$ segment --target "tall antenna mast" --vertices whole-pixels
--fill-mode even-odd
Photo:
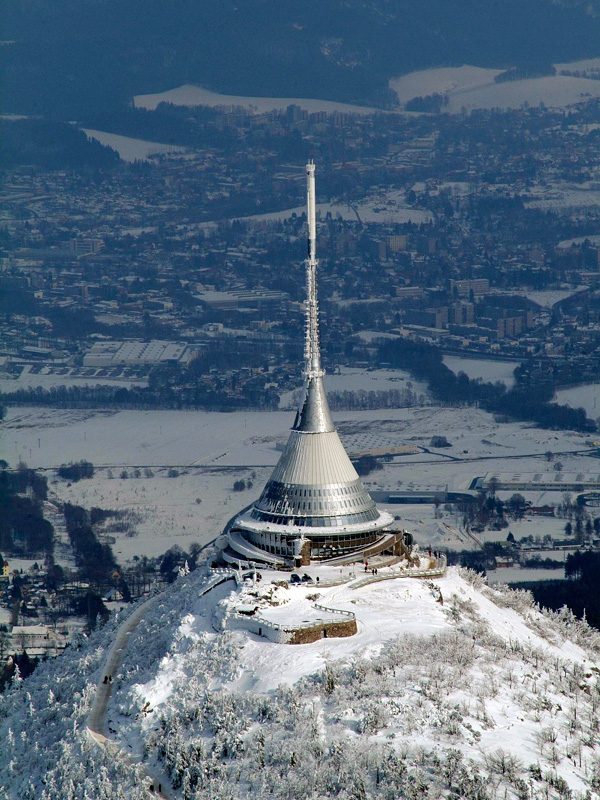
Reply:
[[[306,263],[306,273],[307,295],[305,307],[306,311],[305,352],[305,373],[307,380],[317,377],[322,377],[324,373],[321,368],[319,335],[318,306],[316,284],[316,273],[318,262],[316,256],[316,214],[315,165],[313,161],[309,161],[306,166],[307,184],[307,212],[308,234],[308,249]]]

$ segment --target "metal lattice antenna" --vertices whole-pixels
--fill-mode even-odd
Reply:
[[[306,262],[306,274],[307,296],[306,300],[305,361],[305,375],[307,379],[322,377],[324,373],[321,367],[319,335],[318,307],[316,281],[316,272],[318,264],[316,257],[316,209],[315,176],[315,165],[313,161],[309,161],[306,166],[307,184],[307,213],[308,235],[308,250]]]

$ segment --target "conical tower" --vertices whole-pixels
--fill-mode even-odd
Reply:
[[[321,367],[316,276],[317,269],[316,246],[315,164],[311,162],[306,165],[307,185],[308,253],[306,263],[305,384],[305,393],[284,451],[258,501],[248,510],[235,519],[229,531],[229,544],[233,551],[250,559],[264,559],[275,563],[329,558],[360,550],[373,544],[385,537],[385,529],[394,521],[389,514],[379,511],[363,485],[346,452],[331,418],[323,381],[324,373]]]

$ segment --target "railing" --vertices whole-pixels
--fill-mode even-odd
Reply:
[[[237,581],[238,577],[235,571],[218,567],[217,569],[211,569],[204,583],[202,583],[200,587],[199,596],[202,597],[218,585],[232,579]]]
[[[259,613],[249,617],[244,617],[241,615],[243,619],[256,620],[276,630],[291,632],[302,629],[314,627],[325,620],[319,619],[315,619],[311,621],[307,621],[298,623],[280,624],[267,619]],[[341,615],[349,619],[356,619],[356,615],[352,612],[335,609],[315,604],[314,608],[324,611],[328,613]]]
[[[371,575],[360,579],[351,585],[351,589],[357,589],[369,584],[398,578],[443,577],[447,568],[447,557],[442,553],[437,561],[442,563],[433,568],[401,570],[381,575]]]
[[[315,603],[313,607],[316,609],[324,611],[328,613],[337,614],[345,616],[352,619],[356,619],[356,615],[353,612],[334,608]]]

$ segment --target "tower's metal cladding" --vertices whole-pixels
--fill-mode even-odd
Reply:
[[[305,347],[305,374],[307,379],[314,377],[322,377],[323,373],[321,369],[318,321],[318,307],[316,283],[316,274],[318,263],[316,257],[316,212],[315,189],[315,166],[313,162],[309,162],[306,166],[307,184],[307,203],[308,249],[306,263],[306,324]]]
[[[284,451],[258,501],[247,511],[236,518],[231,529],[230,542],[234,549],[248,556],[254,548],[266,548],[272,554],[293,555],[293,542],[309,540],[313,557],[323,558],[334,552],[351,551],[377,540],[393,520],[389,514],[379,511],[364,487],[344,448],[331,418],[323,382],[324,372],[321,366],[317,288],[315,164],[311,161],[306,165],[307,198],[308,249],[306,263],[305,339],[304,358],[305,393]]]

